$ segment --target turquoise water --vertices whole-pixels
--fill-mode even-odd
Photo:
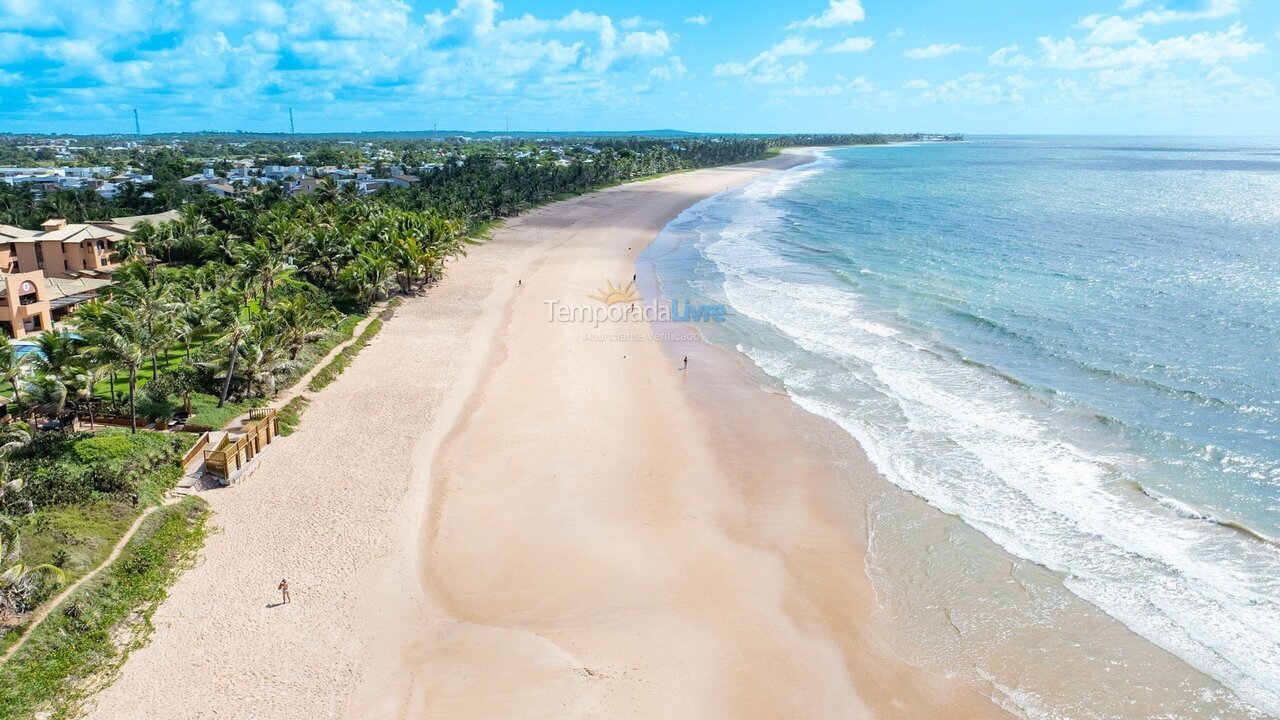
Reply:
[[[1280,350],[1280,141],[1195,139],[991,138],[971,142],[831,150],[813,164],[767,178],[694,206],[669,227],[651,256],[665,295],[729,304],[730,321],[703,328],[709,341],[740,350],[806,409],[837,422],[861,445],[888,480],[969,525],[1011,554],[1050,569],[1070,592],[1211,678],[1259,711],[1280,715]]]

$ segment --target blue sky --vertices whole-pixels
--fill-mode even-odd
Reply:
[[[140,108],[144,132],[199,130],[286,131],[291,106],[300,132],[449,129],[611,130],[670,128],[712,132],[941,131],[996,133],[1275,134],[1279,115],[1280,2],[1273,0],[793,0],[778,2],[711,0],[624,2],[612,0],[95,0],[0,0],[0,132],[131,132],[133,107]]]

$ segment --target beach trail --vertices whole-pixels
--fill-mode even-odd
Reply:
[[[234,487],[206,492],[218,531],[157,613],[151,643],[133,653],[115,683],[95,698],[91,718],[723,718],[957,718],[1002,716],[1002,712],[976,691],[903,663],[874,629],[875,596],[863,569],[860,525],[821,455],[792,427],[799,410],[784,399],[751,388],[725,393],[722,404],[695,403],[684,383],[722,382],[733,366],[694,354],[687,369],[637,322],[552,322],[549,303],[590,307],[605,284],[628,282],[638,254],[680,211],[711,194],[805,160],[799,153],[754,163],[676,174],[585,195],[514,218],[451,267],[437,287],[407,302],[339,380],[314,397],[297,432],[262,455],[257,473]],[[275,608],[277,581],[290,580],[293,603]]]

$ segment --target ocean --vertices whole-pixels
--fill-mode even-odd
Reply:
[[[696,204],[673,222],[643,257],[666,298],[728,306],[727,322],[698,325],[706,340],[746,356],[764,384],[847,431],[850,447],[863,450],[895,491],[868,494],[868,569],[886,614],[902,629],[904,653],[920,664],[962,674],[1025,717],[1263,717],[1280,714],[1280,181],[1280,140],[1234,139],[992,137],[960,142],[832,149],[813,162]]]

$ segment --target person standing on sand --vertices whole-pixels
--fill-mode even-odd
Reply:
[[[688,356],[685,356],[683,360],[683,370],[687,370],[689,361]]]
[[[282,594],[282,604],[286,604],[291,602],[289,587],[287,579],[282,579],[279,584],[278,587]]]

